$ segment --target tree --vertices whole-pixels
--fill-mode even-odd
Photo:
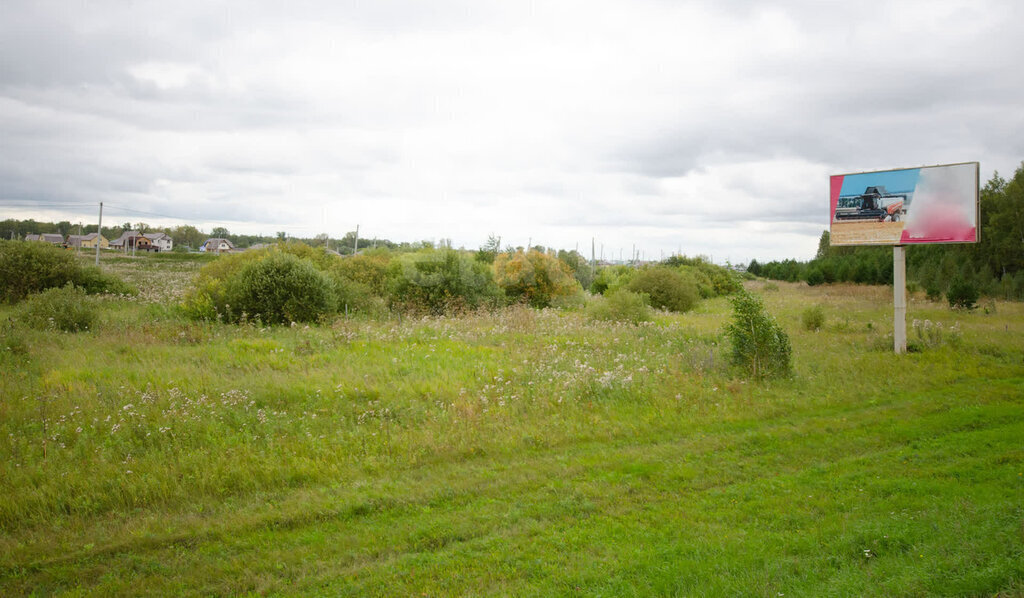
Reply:
[[[495,279],[499,286],[503,288],[510,299],[524,301],[534,307],[548,307],[555,299],[568,298],[583,291],[566,264],[555,257],[535,250],[527,252],[520,251],[513,254],[504,253],[499,255],[494,262]]]
[[[816,259],[824,259],[829,255],[830,243],[830,231],[824,230],[820,238],[816,254]]]
[[[788,375],[791,370],[791,347],[788,337],[772,316],[767,313],[761,300],[747,291],[743,291],[733,296],[732,300],[733,308],[732,321],[724,328],[732,347],[732,363],[746,371],[753,378],[762,378]]]
[[[488,236],[487,242],[481,246],[475,257],[477,261],[492,264],[500,251],[500,237],[497,237],[492,234]]]
[[[193,248],[197,248],[205,240],[206,235],[195,227],[190,225],[181,225],[175,227],[170,231],[170,235],[174,244],[178,246]]]
[[[230,234],[227,228],[220,226],[214,228],[211,233],[214,238],[226,238]]]

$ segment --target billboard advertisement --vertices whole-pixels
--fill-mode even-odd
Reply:
[[[832,245],[898,245],[924,243],[972,243],[978,241],[979,162],[954,164],[830,176],[830,240]]]

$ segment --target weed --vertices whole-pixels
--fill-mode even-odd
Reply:
[[[651,320],[651,312],[646,294],[633,292],[625,289],[619,289],[608,293],[603,297],[595,297],[587,309],[587,313],[590,319],[597,320],[624,322],[635,324]]]
[[[83,289],[74,286],[69,282],[65,287],[52,288],[31,296],[24,302],[21,313],[25,322],[36,329],[69,332],[76,332],[90,329],[96,320],[97,310],[93,301],[88,297]]]
[[[801,321],[804,329],[810,331],[818,331],[825,325],[825,315],[823,306],[819,305],[815,305],[804,309],[801,315]]]

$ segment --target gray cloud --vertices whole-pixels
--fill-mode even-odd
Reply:
[[[289,3],[7,3],[0,37],[0,211],[23,214],[23,205],[103,201],[159,216],[146,221],[230,222],[237,231],[342,234],[358,223],[371,234],[409,240],[446,237],[471,247],[496,232],[515,245],[533,241],[568,248],[597,236],[604,244],[740,258],[810,257],[826,221],[827,174],[980,159],[984,178],[995,168],[1008,175],[1024,158],[1023,114],[1017,109],[1024,85],[1015,63],[1024,46],[1016,30],[1024,9],[1007,2],[822,3],[807,1],[757,3],[591,2],[304,2]]]

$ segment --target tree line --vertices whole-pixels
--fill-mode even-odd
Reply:
[[[933,244],[907,246],[907,274],[909,285],[921,288],[931,298],[940,297],[954,287],[966,285],[987,296],[1024,301],[1024,162],[1008,182],[996,172],[980,191],[979,242],[972,244]],[[804,281],[811,285],[838,282],[890,285],[893,281],[893,261],[891,247],[831,247],[828,231],[823,231],[815,258],[806,262],[791,259],[761,263],[753,259],[746,270],[752,274],[771,279],[795,282]]]

